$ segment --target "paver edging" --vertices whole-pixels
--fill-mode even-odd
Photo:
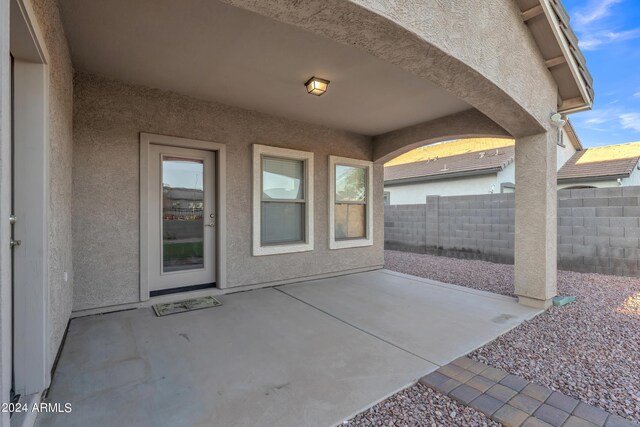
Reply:
[[[472,407],[491,419],[502,424],[506,427],[531,427],[542,426],[565,427],[640,427],[640,425],[563,394],[504,371],[473,360],[467,357],[461,357],[420,379],[420,383],[442,393],[464,405]]]

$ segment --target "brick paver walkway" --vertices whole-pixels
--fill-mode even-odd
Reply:
[[[524,379],[501,370],[470,359],[466,357],[462,357],[422,378],[421,383],[483,413],[490,418],[508,427],[622,427],[636,427],[640,426],[625,419],[540,385],[531,383]]]

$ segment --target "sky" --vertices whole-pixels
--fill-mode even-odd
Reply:
[[[592,147],[640,141],[640,0],[562,0],[571,17],[571,24],[580,41],[580,47],[587,60],[587,65],[594,78],[595,101],[593,111],[576,113],[569,116],[583,145],[587,147]]]

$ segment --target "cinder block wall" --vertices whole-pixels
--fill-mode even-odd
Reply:
[[[425,204],[417,204],[415,205],[395,205],[385,206],[385,249],[389,249],[421,253],[426,253],[427,244],[426,235],[426,208]]]
[[[513,194],[489,194],[485,195],[447,197],[427,196],[426,204],[385,206],[385,249],[391,249],[472,259],[479,259],[502,263],[513,263],[514,255],[515,207]],[[558,192],[558,251],[559,268],[573,271],[632,276],[639,276],[640,241],[640,187],[619,187],[613,188],[562,190]]]
[[[609,188],[570,190],[560,190],[558,197],[558,250],[559,268],[574,271],[631,276],[638,276],[639,272],[640,204],[640,187],[617,187]]]

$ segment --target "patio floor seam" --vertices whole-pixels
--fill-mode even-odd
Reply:
[[[436,366],[440,367],[443,366],[434,361],[428,359],[407,349],[403,348],[396,344],[374,334],[358,326],[344,320],[332,314],[301,299],[290,294],[283,290],[278,287],[274,287],[272,288],[290,297],[291,298],[303,303],[308,306],[349,326],[366,334],[383,342],[409,354],[422,360],[430,363]]]

